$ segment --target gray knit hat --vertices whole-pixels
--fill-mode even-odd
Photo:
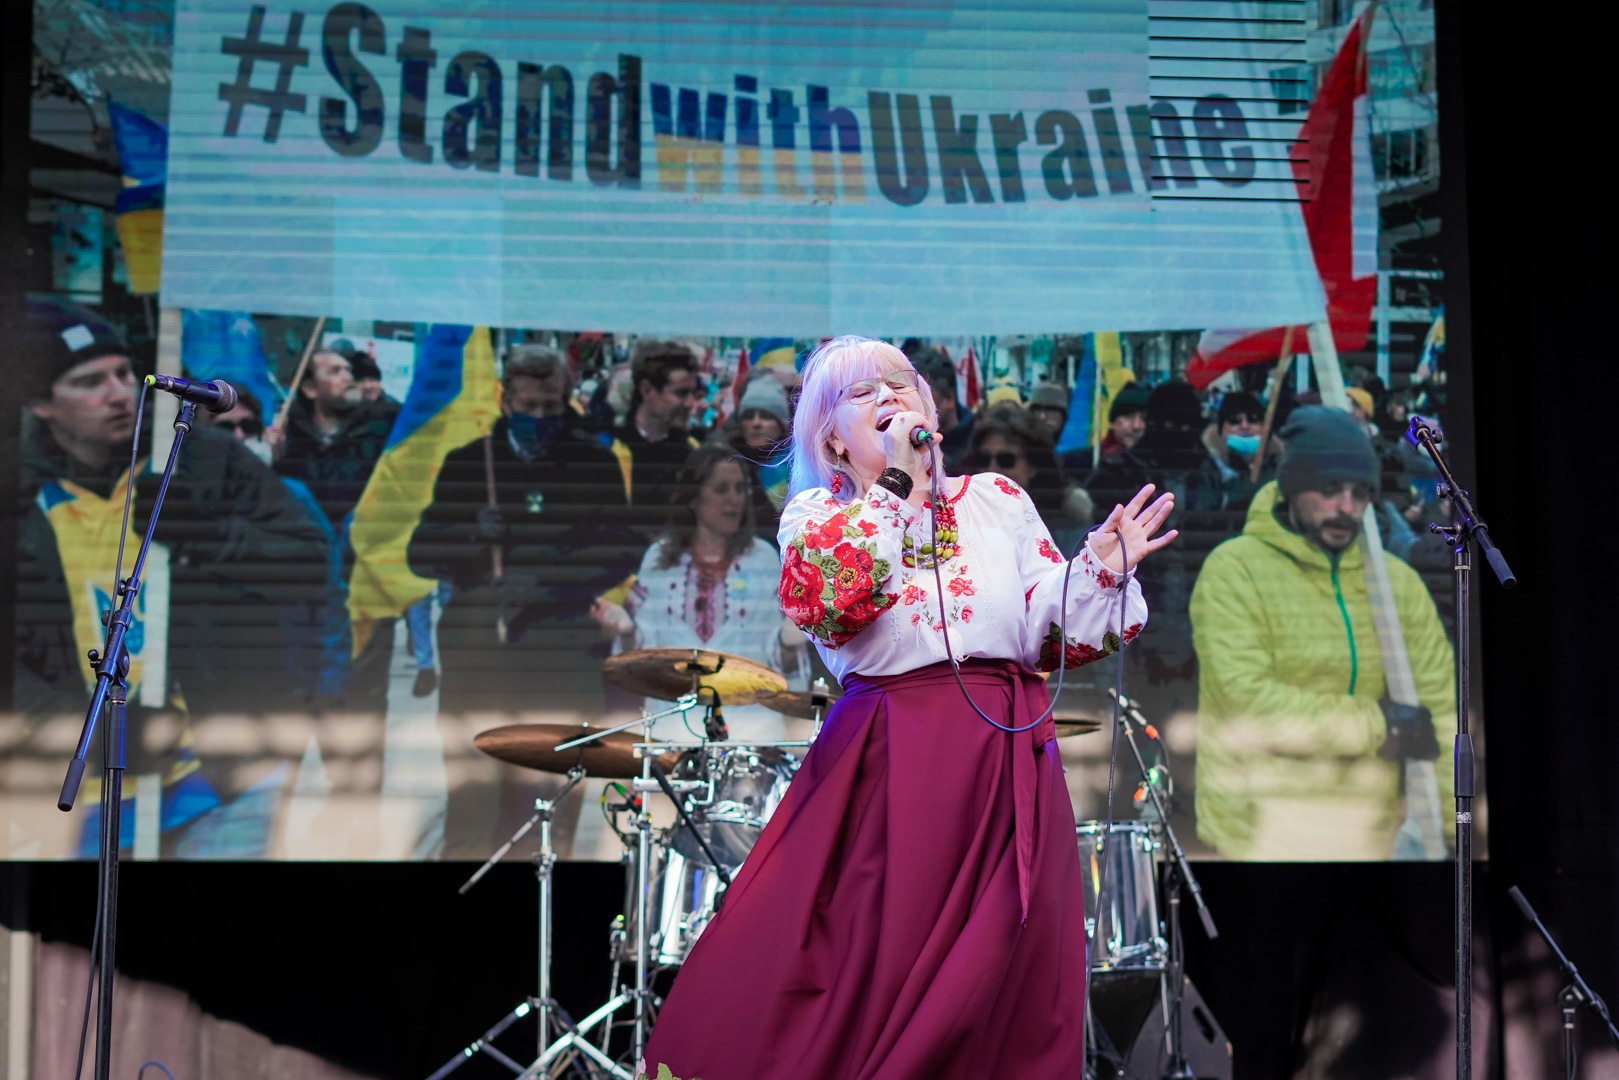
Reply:
[[[1341,410],[1318,405],[1306,405],[1294,410],[1279,433],[1283,446],[1278,472],[1278,483],[1282,495],[1289,499],[1303,492],[1323,490],[1331,481],[1363,482],[1376,490],[1379,480],[1379,461],[1364,430],[1352,415]]]

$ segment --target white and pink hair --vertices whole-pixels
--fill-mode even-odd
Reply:
[[[853,475],[830,447],[835,430],[835,414],[845,389],[852,383],[898,370],[915,370],[902,350],[882,340],[847,334],[822,342],[807,358],[793,420],[792,459],[788,498],[817,487],[830,487],[833,474],[841,472],[852,482]],[[921,409],[931,425],[937,424],[937,410],[926,380],[920,382]]]

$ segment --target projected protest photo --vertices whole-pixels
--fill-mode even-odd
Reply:
[[[128,636],[128,746],[121,845],[147,859],[483,860],[555,795],[552,841],[562,860],[623,860],[643,798],[660,831],[679,821],[633,744],[666,742],[665,771],[759,834],[837,712],[840,635],[806,632],[782,512],[806,487],[796,457],[808,357],[841,334],[881,340],[905,361],[864,391],[933,417],[940,470],[954,485],[896,559],[857,555],[875,519],[848,519],[814,556],[830,620],[856,589],[872,608],[859,633],[906,642],[943,663],[947,628],[1012,626],[1028,613],[974,585],[976,568],[1012,559],[1011,549],[958,545],[953,506],[963,490],[1015,501],[1042,558],[1079,569],[1114,513],[1150,484],[1175,538],[1129,571],[1146,618],[1093,644],[1042,618],[1025,664],[1055,694],[1053,746],[1077,821],[1105,817],[1119,672],[1142,763],[1120,750],[1112,812],[1157,829],[1162,807],[1193,860],[1359,861],[1448,859],[1455,708],[1452,555],[1431,529],[1452,514],[1435,466],[1404,437],[1411,416],[1447,430],[1470,422],[1448,399],[1431,8],[1394,3],[1405,39],[1381,15],[1246,29],[1253,38],[1148,55],[1148,5],[867,10],[851,30],[801,10],[703,7],[701,48],[677,6],[647,2],[625,19],[504,0],[464,14],[395,0],[303,10],[231,0],[180,0],[158,17],[104,9],[126,46],[162,65],[161,81],[98,68],[40,98],[33,137],[70,154],[59,189],[34,193],[29,218],[51,255],[31,270],[20,421],[13,694],[0,751],[0,844],[7,859],[85,859],[97,853],[97,770],[71,815],[52,800],[96,685],[91,663],[151,517],[181,403],[146,376],[230,384],[232,408],[195,414],[162,505]],[[693,764],[711,743],[747,748],[710,772]],[[1251,3],[1202,4],[1240,22]],[[568,737],[626,726],[576,751]]]

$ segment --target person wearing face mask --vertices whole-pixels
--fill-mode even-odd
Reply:
[[[775,597],[780,565],[776,549],[755,534],[752,496],[758,485],[750,462],[736,458],[726,447],[709,446],[693,451],[678,476],[665,534],[644,553],[633,587],[623,605],[599,599],[591,612],[601,626],[616,638],[619,649],[681,647],[712,649],[756,660],[787,675],[790,688],[807,689],[807,640],[782,614]],[[723,708],[731,738],[745,741],[780,740],[786,735],[782,715],[759,705]],[[680,716],[670,716],[655,723],[654,738],[691,738]],[[647,699],[647,711],[660,711],[668,705]]]
[[[1048,717],[1046,684],[1035,672],[1082,665],[1117,651],[1139,631],[1147,612],[1124,570],[1174,537],[1156,535],[1173,499],[1144,490],[1111,512],[1071,567],[1056,551],[1025,490],[1004,477],[939,476],[933,489],[937,436],[912,439],[940,423],[927,383],[897,348],[869,338],[842,337],[822,343],[807,361],[794,429],[792,496],[781,515],[779,603],[844,687],[785,795],[673,984],[636,1073],[652,1076],[821,1080],[830,1077],[1053,1077],[1079,1074],[1084,1058],[1086,934],[1073,811]],[[964,698],[948,653],[983,717]]]
[[[601,712],[600,661],[591,651],[593,636],[572,632],[591,627],[588,617],[593,600],[633,572],[645,545],[627,523],[626,483],[618,460],[600,434],[568,404],[573,378],[565,357],[555,349],[525,343],[513,348],[504,359],[500,417],[488,435],[448,454],[435,483],[433,495],[409,541],[405,557],[413,573],[450,585],[437,628],[439,720],[447,751],[462,758],[461,780],[450,788],[444,857],[486,856],[502,812],[531,813],[532,779],[470,751],[478,714],[509,713],[529,708],[541,689],[547,709],[593,714]]]
[[[1209,486],[1213,503],[1208,509],[1232,512],[1240,519],[1258,486],[1274,476],[1275,464],[1272,460],[1263,464],[1258,482],[1253,479],[1252,463],[1261,450],[1261,431],[1264,421],[1265,406],[1256,396],[1245,391],[1232,391],[1222,397],[1215,421],[1204,430],[1202,440],[1209,457]]]
[[[1277,477],[1253,496],[1243,534],[1218,546],[1206,559],[1193,591],[1189,610],[1200,667],[1196,775],[1197,835],[1228,858],[1262,860],[1378,860],[1390,857],[1400,817],[1401,766],[1406,759],[1434,759],[1444,804],[1448,806],[1455,716],[1453,655],[1432,597],[1418,573],[1391,554],[1387,568],[1420,705],[1397,704],[1386,697],[1383,657],[1373,621],[1360,536],[1364,510],[1377,490],[1378,461],[1361,425],[1347,413],[1320,405],[1295,409],[1279,433],[1283,446]]]

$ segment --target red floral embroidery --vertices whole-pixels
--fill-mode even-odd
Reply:
[[[1120,636],[1112,631],[1106,631],[1103,636],[1101,649],[1083,642],[1069,641],[1063,650],[1063,667],[1070,669],[1085,665],[1115,653],[1121,648]],[[1058,668],[1057,651],[1062,632],[1056,623],[1051,623],[1041,646],[1036,667],[1042,671],[1054,671]],[[1143,624],[1138,623],[1126,629],[1123,636],[1123,643],[1127,644],[1139,634]]]
[[[1101,588],[1106,589],[1114,589],[1118,587],[1119,581],[1112,572],[1105,568],[1102,568],[1097,571],[1097,581]]]
[[[805,547],[824,550],[834,547],[844,542],[844,528],[850,524],[846,514],[840,513],[833,516],[824,523],[817,525],[811,522],[804,535]]]
[[[1048,539],[1043,538],[1039,541],[1038,550],[1041,555],[1056,563],[1060,563],[1064,561],[1060,552],[1055,549]]]
[[[858,523],[858,527],[866,537],[874,536],[878,531],[877,525],[869,521],[862,521]]]
[[[996,476],[994,483],[1002,492],[1015,498],[1022,498],[1023,493],[1019,487],[1004,477]]]
[[[874,566],[873,556],[866,551],[845,543],[833,550],[832,555],[840,565],[833,578],[837,606],[845,611],[846,615],[853,610],[848,604],[854,597],[868,597],[874,588],[871,572]]]
[[[961,612],[961,619],[963,623],[970,623],[973,614],[973,610],[971,606],[965,606]]]
[[[916,603],[923,599],[925,595],[922,589],[913,583],[907,583],[903,590],[900,599],[902,604],[911,605]]]
[[[975,595],[975,589],[971,582],[961,577],[956,577],[949,581],[947,587],[953,596],[959,597]]]
[[[796,547],[789,546],[785,554],[782,579],[779,594],[784,612],[796,625],[806,628],[818,626],[825,620],[827,612],[821,598],[825,580],[820,569],[802,558]]]

